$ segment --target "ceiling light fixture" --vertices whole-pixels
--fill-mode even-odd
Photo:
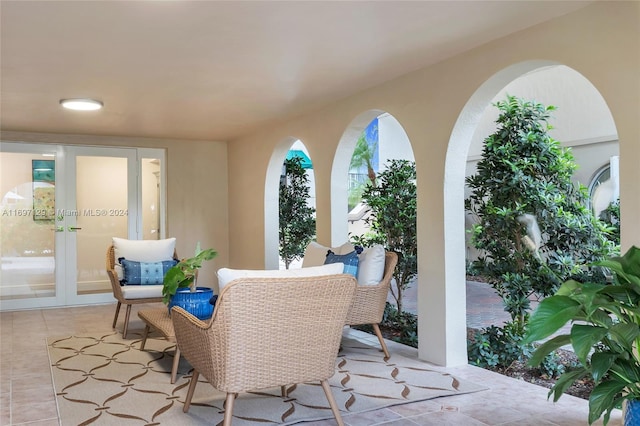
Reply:
[[[65,108],[73,110],[84,111],[100,110],[103,106],[103,102],[97,100],[85,98],[76,98],[72,99],[61,99],[60,104]]]

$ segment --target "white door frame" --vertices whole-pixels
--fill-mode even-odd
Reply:
[[[164,149],[130,148],[27,143],[2,141],[0,145],[0,152],[7,152],[33,154],[53,154],[56,160],[55,183],[56,210],[74,210],[76,203],[76,159],[77,155],[124,157],[128,158],[127,167],[127,200],[129,211],[127,229],[129,239],[141,238],[142,229],[141,200],[141,176],[139,172],[142,158],[158,158],[160,162],[160,202],[158,207],[160,214],[160,238],[165,238],[166,200],[166,171]],[[112,292],[96,294],[77,295],[76,271],[77,267],[77,246],[76,235],[68,229],[76,226],[77,217],[68,214],[51,226],[53,233],[58,226],[63,226],[64,232],[55,232],[55,296],[33,297],[0,300],[0,311],[114,302]]]

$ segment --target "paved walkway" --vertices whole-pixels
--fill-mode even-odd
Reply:
[[[471,328],[483,328],[492,325],[501,325],[505,322],[510,320],[510,315],[504,310],[502,301],[490,285],[485,283],[472,281],[467,281],[466,286],[467,326]],[[403,300],[404,310],[411,313],[417,314],[417,287],[414,283],[407,288],[404,293]]]

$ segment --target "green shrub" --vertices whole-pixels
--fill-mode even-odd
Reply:
[[[493,325],[476,332],[468,345],[468,352],[469,362],[474,365],[484,368],[493,369],[507,369],[515,362],[525,360],[532,350],[532,346],[523,344],[524,333],[521,326],[515,321],[506,323],[504,327],[500,327]]]
[[[477,173],[466,179],[472,194],[465,201],[466,209],[477,217],[478,223],[471,229],[473,245],[481,253],[470,270],[475,274],[484,276],[502,298],[513,320],[523,321],[530,311],[529,299],[532,295],[538,299],[549,296],[569,277],[583,272],[591,262],[605,258],[615,251],[615,245],[607,238],[608,230],[605,224],[597,219],[587,207],[587,194],[585,186],[576,186],[571,179],[577,166],[571,152],[548,134],[550,127],[548,121],[555,107],[507,96],[506,100],[495,103],[500,113],[496,132],[485,138],[481,160],[477,163]]]

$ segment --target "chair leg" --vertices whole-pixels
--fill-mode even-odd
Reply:
[[[383,337],[378,324],[372,324],[375,333],[379,340],[382,350],[383,351],[385,356],[384,360],[387,361],[390,357],[390,355]]]
[[[190,407],[192,398],[196,387],[199,375],[198,371],[194,369],[192,373],[191,383],[190,383],[185,400],[185,402],[183,408],[183,412],[186,413],[188,412]]]
[[[126,335],[127,333],[130,315],[131,310],[132,306],[131,304],[127,304],[127,307],[125,317],[123,332],[123,339],[126,339]]]
[[[226,399],[225,402],[225,410],[223,422],[223,426],[231,426],[232,424],[232,415],[234,402],[237,395],[238,394],[232,393],[227,393]]]
[[[140,346],[140,351],[143,351],[145,347],[147,338],[150,331],[150,326],[147,324],[143,333],[143,335]]]
[[[329,385],[327,380],[322,380],[321,384],[326,396],[338,425],[339,426],[344,426],[344,424],[339,410],[336,402]]]
[[[114,328],[115,329],[117,321],[117,320],[121,306],[121,302],[119,301],[118,300],[115,313],[112,328]]]
[[[174,358],[172,366],[171,377],[171,383],[173,384],[175,383],[177,374],[178,366],[180,358],[180,351],[176,343],[176,350],[175,348]]]
[[[288,397],[288,393],[286,385],[282,385],[284,386],[281,386],[281,395],[283,398],[287,398]]]

